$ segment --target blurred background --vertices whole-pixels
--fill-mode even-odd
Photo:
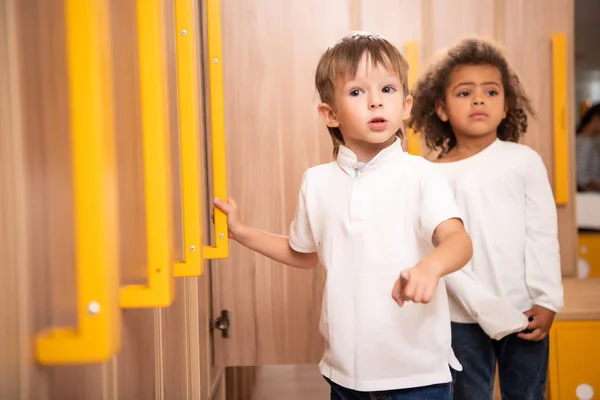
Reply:
[[[234,196],[247,224],[285,235],[295,211],[299,183],[305,168],[332,160],[332,143],[316,112],[318,100],[313,81],[316,62],[324,50],[352,29],[382,33],[403,52],[411,65],[410,84],[437,54],[463,37],[476,36],[499,42],[538,110],[523,141],[543,157],[556,196],[566,303],[553,328],[547,399],[600,399],[600,185],[600,176],[590,173],[600,158],[600,99],[600,0],[324,0],[0,0],[0,400],[213,400],[329,399],[328,387],[317,369],[323,347],[318,327],[324,272],[293,270],[228,242],[225,220],[218,212],[214,226],[210,220],[213,196]],[[411,153],[430,157],[419,137],[409,134],[402,145]]]

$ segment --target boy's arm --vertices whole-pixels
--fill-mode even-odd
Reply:
[[[215,205],[227,215],[230,237],[246,247],[278,262],[294,267],[304,269],[308,269],[316,267],[318,263],[318,258],[316,252],[299,252],[292,249],[288,237],[267,232],[251,227],[244,225],[240,220],[238,208],[235,202],[231,198],[227,203],[220,199],[215,199]]]
[[[438,276],[441,277],[454,272],[464,267],[470,261],[473,252],[471,239],[467,233],[461,220],[457,218],[451,218],[440,223],[434,232],[432,243],[436,246],[435,250],[421,260],[418,265],[422,265],[423,268],[429,269]]]
[[[555,313],[563,307],[563,299],[562,276],[560,264],[560,251],[558,237],[558,228],[556,207],[546,168],[540,156],[535,151],[531,150],[532,154],[530,160],[524,168],[525,178],[525,186],[526,208],[525,216],[526,230],[525,257],[525,281],[534,303],[533,307],[525,312],[531,321],[527,328],[530,333],[519,333],[520,338],[536,341],[541,340],[547,336],[554,319]]]
[[[402,272],[393,290],[392,297],[402,306],[405,300],[424,303],[430,302],[441,277],[461,269],[468,263],[472,256],[472,243],[460,218],[454,197],[446,180],[435,168],[432,163],[428,163],[423,166],[423,180],[421,190],[420,229],[423,238],[435,246],[435,249],[412,268]]]

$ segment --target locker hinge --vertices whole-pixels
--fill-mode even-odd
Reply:
[[[228,310],[221,310],[221,315],[217,318],[215,320],[211,320],[210,323],[211,330],[216,330],[214,329],[220,330],[223,338],[230,338],[230,322],[231,312]]]

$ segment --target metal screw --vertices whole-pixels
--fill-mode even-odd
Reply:
[[[99,313],[100,311],[100,304],[96,301],[91,301],[88,306],[88,310],[90,314],[95,315]]]
[[[218,59],[216,57],[214,60],[213,58],[213,63],[216,64],[218,63]]]
[[[222,233],[218,236],[222,239],[224,238],[224,234]]]
[[[193,252],[195,251],[195,246],[190,246],[190,251]]]
[[[181,32],[182,36],[186,36],[187,35],[187,31],[186,30],[182,30]]]

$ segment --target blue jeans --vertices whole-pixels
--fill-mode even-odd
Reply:
[[[548,365],[549,341],[548,337],[541,341],[537,342],[520,339],[515,333],[498,341],[489,338],[477,324],[452,323],[452,346],[456,356],[463,367],[463,371],[455,373],[454,394],[454,400],[492,400],[496,363],[498,367],[502,400],[543,400],[545,395]]]
[[[452,383],[438,384],[429,386],[406,389],[401,389],[385,391],[369,392],[363,392],[357,391],[343,387],[325,378],[331,388],[330,400],[335,400],[452,400]]]

